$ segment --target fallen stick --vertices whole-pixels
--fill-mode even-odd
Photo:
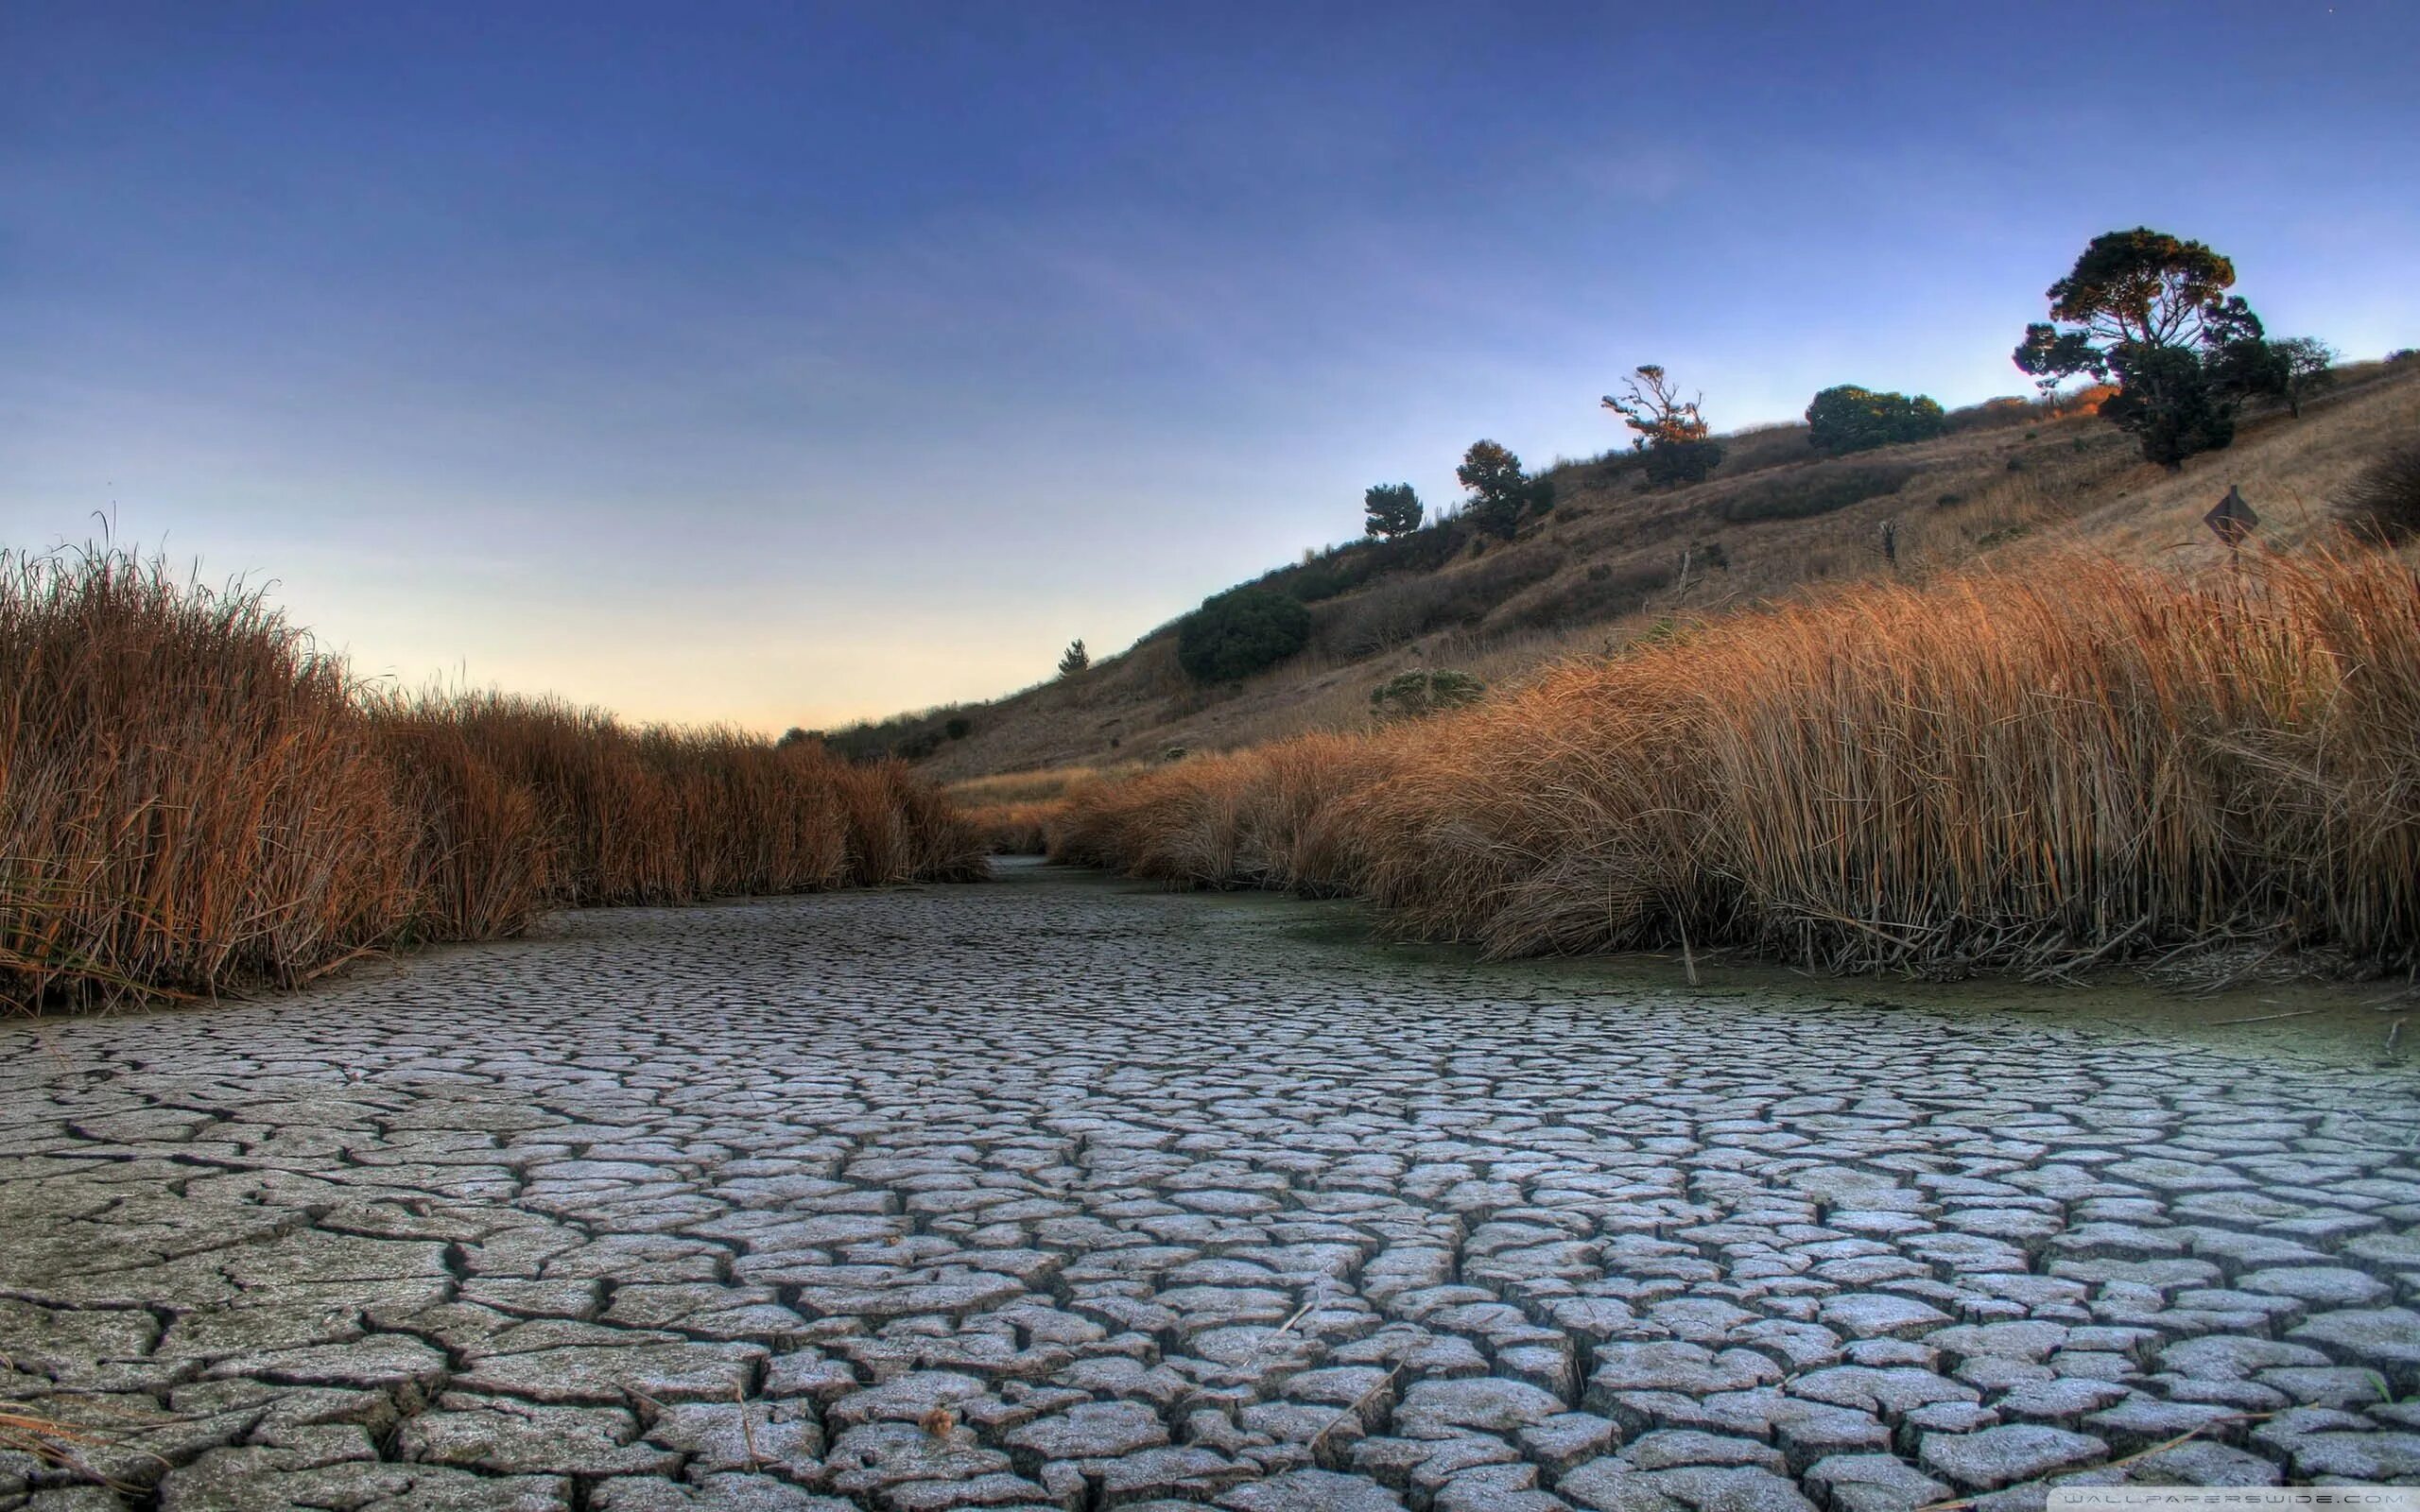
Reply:
[[[2277,1415],[2273,1412],[2228,1415],[2212,1418],[2176,1436],[2128,1455],[2092,1467],[2086,1467],[2086,1470],[2104,1470],[2119,1469],[2177,1448],[2223,1424],[2262,1420]],[[1983,1498],[1979,1496],[1929,1503],[1916,1512],[1958,1512],[1972,1507]]]
[[[1392,1384],[1404,1367],[1400,1362],[1382,1380],[1364,1393],[1312,1436],[1306,1447],[1315,1459],[1320,1445],[1329,1434],[1349,1418],[1357,1420],[1359,1411]]]

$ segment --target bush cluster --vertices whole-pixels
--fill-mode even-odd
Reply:
[[[1305,604],[1319,603],[1355,590],[1392,573],[1432,572],[1453,559],[1469,542],[1468,529],[1459,518],[1448,517],[1392,539],[1358,541],[1329,548],[1305,560],[1266,573],[1250,586],[1276,591]]]
[[[1474,676],[1460,671],[1421,669],[1399,673],[1372,690],[1371,705],[1383,720],[1418,718],[1474,703],[1485,695],[1485,684]]]
[[[1943,434],[1945,419],[1942,406],[1929,397],[1874,391],[1853,385],[1841,385],[1819,392],[1806,410],[1809,442],[1815,448],[1836,455],[1890,445],[1930,439]]]
[[[1309,612],[1298,599],[1270,590],[1247,587],[1211,597],[1179,624],[1178,651],[1179,665],[1196,681],[1207,683],[1234,681],[1280,663],[1299,652],[1308,641],[1312,626]]]
[[[2359,535],[2393,542],[2420,539],[2420,443],[2392,450],[2362,471],[2336,500],[2339,515]]]

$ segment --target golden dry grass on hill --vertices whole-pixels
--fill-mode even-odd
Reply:
[[[1318,630],[1305,655],[1233,687],[1201,689],[1177,669],[1172,637],[1150,638],[1082,674],[959,713],[973,730],[918,765],[944,781],[1123,761],[1159,762],[1167,750],[1232,750],[1311,731],[1370,728],[1372,688],[1410,668],[1456,668],[1504,689],[1574,656],[1601,655],[1667,624],[1866,581],[1911,581],[2037,551],[2078,548],[2188,566],[2225,558],[2198,517],[2235,482],[2263,511],[2263,540],[2290,544],[2325,526],[2331,495],[2394,438],[2420,433],[2420,364],[2347,368],[2342,389],[2292,421],[2281,412],[2248,418],[2236,447],[2194,458],[2174,474],[2140,459],[2132,438],[2090,414],[2050,415],[2014,405],[2006,423],[1960,430],[1936,440],[1825,460],[1808,449],[1805,426],[1774,426],[1736,438],[1722,470],[1700,487],[1651,490],[1619,463],[1565,464],[1557,473],[1557,506],[1513,541],[1472,548],[1434,573],[1396,573],[1312,606]],[[1883,522],[1896,524],[1896,569],[1880,551]],[[1425,614],[1442,623],[1404,633]],[[1833,506],[1868,486],[1880,491]]]
[[[297,984],[368,951],[412,941],[485,938],[519,931],[545,908],[974,876],[982,865],[971,833],[932,786],[894,763],[853,767],[810,746],[786,747],[727,730],[631,730],[602,713],[501,696],[412,697],[369,692],[250,593],[211,593],[120,553],[0,556],[0,1010],[209,994],[253,983]]]
[[[2104,557],[2050,556],[2019,569],[1851,588],[1786,607],[1720,617],[1607,660],[1576,661],[1470,711],[1370,735],[1321,734],[1074,788],[1051,828],[1053,855],[1187,885],[1271,886],[1370,896],[1410,933],[1510,954],[1730,946],[1829,969],[2068,969],[2082,962],[2238,940],[2331,949],[2359,963],[2409,969],[2420,949],[2420,575],[2389,553],[2263,552],[2245,573],[2176,574]]]

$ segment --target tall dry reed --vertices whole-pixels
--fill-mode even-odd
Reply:
[[[942,796],[894,764],[851,766],[808,742],[785,747],[732,730],[631,729],[594,710],[495,695],[405,696],[354,687],[344,667],[243,588],[210,591],[120,551],[90,550],[30,556],[0,552],[0,1009],[205,995],[252,983],[294,985],[364,952],[405,942],[489,938],[520,931],[546,908],[976,877],[984,866],[977,838]]]
[[[2420,579],[2393,555],[2351,553],[2271,559],[2242,576],[2187,577],[2074,557],[1920,587],[1880,587],[1718,622],[1609,662],[1576,662],[1463,714],[1356,739],[1325,736],[1184,765],[1073,793],[1054,836],[1055,853],[1178,882],[1357,891],[1390,908],[1407,930],[1510,954],[1728,944],[1834,970],[2067,969],[2090,959],[2238,939],[2332,948],[2379,966],[2411,967],[2420,947]]]

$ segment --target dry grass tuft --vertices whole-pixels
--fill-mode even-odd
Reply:
[[[1053,853],[1191,885],[1279,886],[1368,894],[1422,936],[1475,942],[1498,954],[1726,944],[1832,970],[2068,970],[2083,961],[2244,938],[2331,949],[2381,966],[2410,967],[2420,948],[2420,582],[2408,563],[2382,552],[2271,558],[2242,576],[2183,577],[2102,558],[2070,557],[1917,586],[1868,586],[1792,607],[1729,617],[1608,660],[1572,662],[1478,708],[1398,732],[1305,738],[1077,791]]]
[[[1066,810],[1063,799],[1040,799],[998,803],[965,811],[966,821],[974,828],[988,852],[996,855],[1046,855],[1050,828]]]
[[[2337,496],[2337,513],[2359,535],[2380,541],[2393,542],[2420,538],[2420,444],[2407,444],[2386,452],[2362,472]]]
[[[368,952],[408,941],[494,938],[553,906],[640,902],[978,875],[983,862],[973,836],[945,799],[892,764],[852,767],[810,744],[783,748],[734,730],[627,730],[608,715],[554,702],[491,695],[409,697],[367,692],[251,593],[189,585],[121,551],[89,550],[37,556],[0,553],[0,1008],[101,1005],[144,997],[199,997],[249,984],[296,985]]]

